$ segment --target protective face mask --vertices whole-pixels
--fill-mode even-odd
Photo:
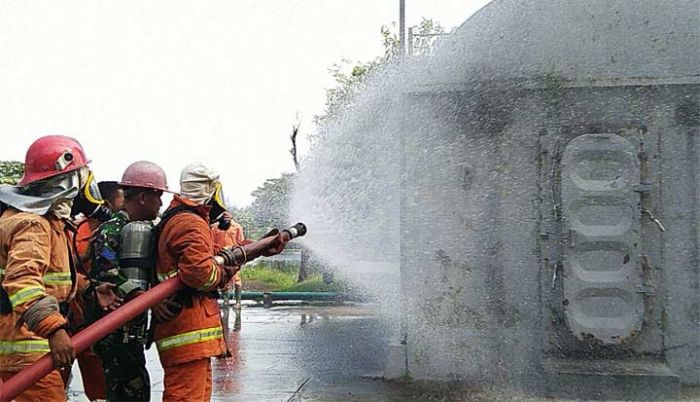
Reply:
[[[57,214],[65,215],[66,205],[70,214],[71,201],[77,196],[79,189],[79,177],[77,172],[70,172],[23,187],[19,186],[0,186],[0,202],[24,212],[33,213],[39,215],[44,215],[51,211],[55,210]]]
[[[74,216],[81,213],[87,217],[98,219],[105,222],[111,218],[111,211],[105,206],[93,173],[88,168],[81,168],[79,171],[80,191],[77,196],[73,201],[72,209],[70,213]]]
[[[216,187],[213,195],[207,204],[211,206],[210,212],[209,213],[210,223],[218,223],[218,228],[222,230],[228,230],[231,225],[230,219],[225,219],[224,214],[227,210],[225,205],[223,192],[221,183],[219,182]]]

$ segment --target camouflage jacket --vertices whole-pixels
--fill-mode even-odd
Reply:
[[[107,282],[115,284],[121,296],[125,296],[133,290],[128,285],[128,279],[120,272],[119,260],[121,233],[122,228],[129,223],[130,219],[126,211],[121,210],[114,213],[111,219],[100,226],[93,241],[92,252],[92,268],[90,272],[91,277],[100,282]]]
[[[91,249],[92,262],[91,277],[97,281],[113,283],[117,286],[117,293],[121,296],[127,298],[135,290],[139,290],[124,274],[121,270],[119,260],[122,229],[131,221],[127,212],[121,210],[114,213],[111,219],[100,226],[95,235]],[[94,350],[102,356],[108,356],[111,345],[115,343],[126,343],[134,340],[143,343],[145,340],[146,314],[145,312],[96,344]]]

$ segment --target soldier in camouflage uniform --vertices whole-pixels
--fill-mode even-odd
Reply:
[[[92,249],[93,257],[93,266],[90,274],[98,281],[114,283],[117,287],[118,293],[127,300],[134,298],[149,288],[147,279],[134,273],[148,271],[146,278],[153,277],[153,258],[141,258],[139,263],[135,263],[134,259],[125,258],[132,255],[122,248],[129,244],[126,237],[140,239],[140,237],[129,237],[133,227],[140,227],[142,232],[150,234],[151,223],[157,216],[162,203],[161,198],[163,191],[168,191],[164,171],[152,162],[140,161],[128,166],[119,185],[124,189],[124,205],[122,209],[114,213],[112,219],[102,225],[96,234]],[[103,361],[108,401],[150,401],[150,380],[146,365],[144,347],[146,339],[147,314],[144,313],[99,341],[93,348]],[[151,250],[150,244],[143,244],[142,250]],[[150,260],[151,264],[143,263]],[[145,241],[150,242],[150,236]]]

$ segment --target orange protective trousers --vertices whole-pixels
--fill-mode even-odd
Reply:
[[[35,402],[39,401],[44,402],[64,402],[67,400],[62,376],[58,370],[54,370],[15,398],[14,401],[19,402]],[[14,372],[0,371],[0,377],[3,381],[7,380],[18,372]]]
[[[90,401],[106,399],[106,385],[103,366],[101,358],[89,349],[77,355],[77,362],[81,373],[84,390],[86,396]],[[65,370],[61,372],[62,378],[66,387],[69,385],[70,375],[70,370]]]
[[[164,387],[163,402],[172,402],[211,401],[212,389],[212,376],[211,361],[209,357],[185,363],[178,364],[164,368]]]
[[[101,358],[91,351],[85,351],[77,356],[77,359],[83,382],[84,390],[86,395],[89,400],[106,399],[106,387],[104,375],[104,371]]]

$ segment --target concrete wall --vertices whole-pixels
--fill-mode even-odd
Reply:
[[[453,380],[531,389],[546,388],[546,372],[595,373],[605,367],[646,379],[647,386],[661,388],[678,382],[700,386],[700,293],[699,260],[700,146],[698,142],[700,1],[506,1],[493,1],[463,25],[428,62],[406,66],[416,83],[393,113],[405,115],[404,174],[401,210],[403,288],[418,296],[408,300],[405,313],[406,369],[414,379]],[[573,285],[567,262],[570,226],[562,212],[561,156],[572,140],[585,134],[609,134],[623,139],[645,155],[640,160],[652,184],[630,211],[637,223],[633,272],[640,279],[629,286],[640,320],[623,340],[584,339],[571,332],[571,308],[566,291]],[[649,208],[667,229],[664,233],[641,210]],[[574,380],[586,384],[583,376]]]
[[[504,127],[500,116],[491,115],[493,105],[480,105],[460,93],[444,96],[429,96],[412,98],[419,106],[413,105],[411,110],[421,110],[417,120],[426,122],[407,136],[405,154],[416,158],[406,162],[406,175],[411,178],[405,187],[403,254],[406,288],[418,290],[418,294],[409,308],[407,332],[408,370],[415,379],[448,379],[491,382],[507,378],[521,378],[521,373],[533,371],[541,324],[537,243],[533,237],[537,223],[534,199],[538,185],[534,157],[537,142],[532,140],[527,126],[528,104],[518,111],[518,123]]]
[[[698,302],[698,174],[697,116],[685,112],[697,104],[698,85],[648,87],[600,87],[531,89],[507,92],[445,92],[409,96],[406,101],[423,124],[409,131],[405,143],[406,175],[402,246],[405,288],[417,293],[408,306],[406,331],[408,371],[415,379],[458,380],[483,384],[508,384],[516,388],[539,388],[545,360],[551,357],[564,360],[584,357],[605,360],[649,361],[671,369],[663,375],[679,376],[685,384],[700,385],[700,328]],[[651,260],[650,295],[646,296],[643,329],[624,345],[595,348],[575,338],[568,327],[563,294],[567,279],[553,277],[562,256],[562,224],[553,211],[560,198],[559,160],[566,145],[577,136],[594,133],[614,133],[647,151],[653,183],[650,201],[654,213],[668,230],[664,234],[646,217],[641,217],[641,252]]]

